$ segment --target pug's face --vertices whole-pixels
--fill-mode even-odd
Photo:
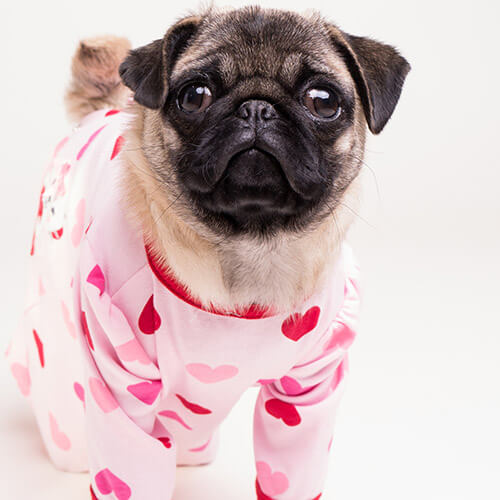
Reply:
[[[306,17],[293,13],[257,8],[244,9],[187,18],[172,26],[163,39],[131,52],[120,68],[122,79],[134,92],[134,99],[154,115],[154,128],[146,136],[145,151],[153,168],[172,196],[182,200],[196,220],[217,234],[270,234],[280,231],[302,231],[333,213],[348,186],[358,173],[362,162],[366,124],[375,133],[379,133],[391,115],[398,100],[409,65],[393,48],[368,39],[347,35],[318,16]]]

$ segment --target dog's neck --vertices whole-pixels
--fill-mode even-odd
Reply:
[[[178,281],[188,289],[190,295],[205,307],[215,306],[224,310],[236,310],[253,304],[279,311],[286,311],[301,303],[322,287],[339,254],[340,247],[352,218],[352,212],[344,210],[342,203],[338,211],[313,229],[299,234],[285,233],[268,239],[246,236],[235,238],[225,238],[210,237],[194,229],[177,211],[174,201],[157,177],[143,152],[142,143],[142,120],[137,116],[126,133],[126,146],[122,154],[124,170],[124,185],[128,211],[140,225],[149,244],[162,264],[167,265]],[[355,186],[351,185],[345,196],[355,194]]]

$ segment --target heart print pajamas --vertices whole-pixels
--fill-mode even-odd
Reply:
[[[261,386],[254,412],[254,442],[258,499],[318,500],[326,476],[334,420],[347,366],[347,351],[354,338],[359,304],[358,270],[348,246],[343,247],[334,271],[324,289],[292,311],[277,314],[253,308],[239,314],[203,309],[189,296],[168,270],[163,269],[123,207],[120,150],[126,147],[122,135],[131,115],[119,110],[101,110],[88,115],[74,132],[59,143],[45,172],[31,251],[28,294],[21,325],[6,353],[9,366],[22,394],[30,400],[47,452],[57,467],[72,471],[91,470],[92,495],[99,500],[169,500],[173,493],[176,464],[208,464],[215,456],[219,426],[244,391],[255,384]]]

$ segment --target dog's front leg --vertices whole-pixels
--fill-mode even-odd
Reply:
[[[155,499],[170,500],[173,495],[176,464],[176,445],[173,437],[157,419],[158,406],[165,391],[157,364],[153,358],[149,356],[135,336],[125,315],[108,294],[103,272],[93,259],[88,247],[83,249],[82,256],[82,274],[81,305],[81,343],[84,361],[85,417],[88,453],[93,495],[99,500],[109,499],[112,492],[117,500],[151,500]]]
[[[334,423],[347,369],[347,351],[355,337],[359,299],[356,282],[348,279],[344,304],[335,321],[319,339],[314,349],[283,377],[262,387],[256,403],[254,419],[254,445],[257,475],[256,487],[258,500],[319,500],[326,476],[330,449],[332,445]]]

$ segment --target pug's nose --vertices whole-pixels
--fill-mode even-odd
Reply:
[[[278,115],[272,104],[263,100],[248,100],[241,104],[241,105],[237,111],[237,116],[254,125],[260,122],[265,122],[277,118]]]

